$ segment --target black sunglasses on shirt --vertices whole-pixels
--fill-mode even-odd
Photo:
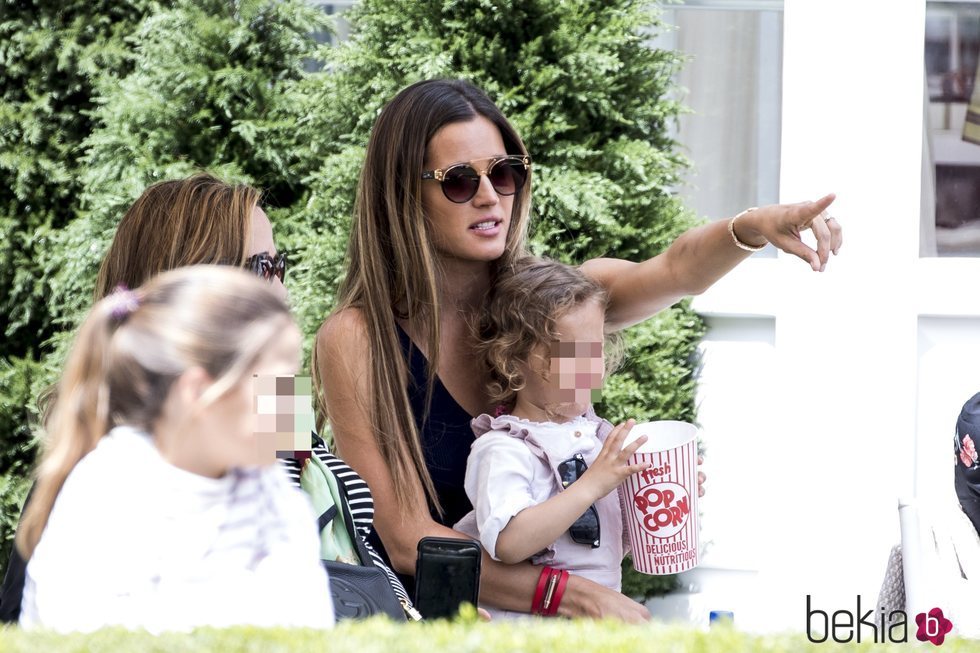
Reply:
[[[598,514],[594,503],[569,527],[569,534],[572,540],[577,543],[590,545],[592,549],[600,547],[600,527]],[[580,453],[559,464],[557,470],[564,490],[584,475],[588,468],[584,458]]]

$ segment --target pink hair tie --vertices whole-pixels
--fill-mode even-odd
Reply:
[[[128,316],[138,309],[140,305],[140,299],[136,292],[129,290],[125,284],[120,283],[108,298],[111,306],[110,311],[110,317],[113,322],[120,323],[126,320]]]
[[[494,418],[499,417],[507,413],[507,406],[504,404],[498,404],[494,410]]]

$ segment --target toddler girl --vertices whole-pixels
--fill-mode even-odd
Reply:
[[[616,488],[630,475],[648,468],[648,464],[628,465],[629,456],[646,441],[645,436],[622,448],[633,421],[615,427],[595,415],[590,404],[602,381],[606,367],[604,355],[604,316],[607,297],[602,287],[575,268],[553,261],[525,256],[501,272],[478,325],[482,355],[489,373],[488,391],[501,408],[499,416],[481,415],[471,423],[477,437],[466,464],[465,489],[474,509],[456,525],[456,529],[479,539],[491,557],[509,564],[529,559],[532,563],[579,575],[618,591],[621,583],[621,562],[627,547],[622,504]],[[534,597],[531,613],[556,614],[566,574],[546,569]]]

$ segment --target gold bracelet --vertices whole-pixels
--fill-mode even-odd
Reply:
[[[728,231],[734,244],[739,248],[745,251],[752,252],[757,252],[763,249],[767,243],[759,246],[750,245],[740,240],[736,234],[734,228],[736,220],[743,215],[755,210],[758,207],[751,207],[735,215],[728,223]]]
[[[549,580],[547,588],[542,604],[542,613],[546,613],[551,603],[558,581],[561,576],[561,571],[557,570],[554,570]]]

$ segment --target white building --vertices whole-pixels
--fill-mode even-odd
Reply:
[[[701,169],[691,201],[700,214],[722,219],[753,203],[806,201],[834,191],[839,197],[830,210],[845,227],[844,246],[821,275],[789,255],[755,256],[694,302],[711,328],[702,346],[705,362],[698,396],[707,454],[708,494],[703,501],[703,540],[710,542],[702,567],[684,578],[698,592],[653,605],[704,623],[709,609],[734,610],[736,625],[753,630],[804,630],[807,594],[823,610],[855,609],[858,594],[864,610],[874,608],[890,547],[899,542],[898,497],[952,501],[952,434],[961,404],[980,389],[980,296],[969,283],[980,278],[976,221],[955,230],[936,230],[934,163],[951,166],[980,187],[980,147],[959,140],[964,102],[933,101],[924,115],[923,57],[928,3],[931,38],[953,40],[948,56],[959,57],[958,39],[980,40],[980,34],[958,34],[956,15],[980,16],[979,2],[942,3],[838,0],[733,1],[705,0],[672,10],[667,20],[680,26],[666,43],[697,57],[681,76],[696,114],[680,133]],[[980,204],[959,207],[967,217],[980,217]]]

